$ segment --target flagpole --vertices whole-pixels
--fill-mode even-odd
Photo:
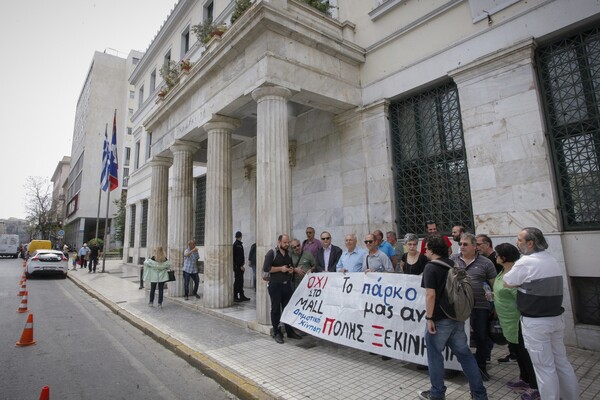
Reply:
[[[100,213],[101,203],[101,199],[102,187],[100,187],[99,190],[98,206],[96,222],[95,238],[98,238],[99,226]]]
[[[102,273],[106,272],[105,271],[105,263],[107,247],[107,241],[106,243],[108,228],[108,219],[110,200],[110,195],[111,191],[109,190],[108,189],[107,196],[107,201],[106,212],[105,225],[104,240],[103,238],[104,244],[103,252],[102,267]]]

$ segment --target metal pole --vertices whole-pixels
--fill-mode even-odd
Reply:
[[[108,228],[108,219],[110,200],[110,188],[107,194],[107,200],[106,215],[105,222],[104,243],[103,255],[102,266],[102,273],[106,272],[105,271],[105,266],[106,250],[108,247],[106,240]]]
[[[101,205],[101,199],[102,189],[100,186],[99,191],[98,206],[96,224],[95,236],[96,240],[98,238],[99,226],[100,211]]]

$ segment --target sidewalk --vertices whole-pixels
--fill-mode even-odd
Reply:
[[[242,399],[349,399],[416,399],[418,391],[430,389],[427,371],[418,371],[414,365],[398,360],[381,361],[381,357],[307,336],[300,340],[286,340],[285,344],[279,346],[268,335],[249,328],[258,326],[255,320],[255,297],[252,290],[245,289],[246,295],[253,300],[220,310],[204,309],[201,299],[165,298],[162,309],[148,307],[148,290],[139,290],[139,268],[121,264],[122,260],[106,260],[105,273],[88,274],[87,269],[70,270],[68,276],[72,281],[125,319],[211,377]],[[582,399],[600,399],[600,353],[571,348],[566,348],[579,380]],[[520,399],[520,396],[507,389],[504,384],[518,375],[517,364],[502,365],[495,361],[507,353],[506,346],[496,346],[492,355],[492,363],[487,369],[493,379],[485,384],[490,399]],[[469,387],[463,375],[447,381],[446,399],[469,399]]]

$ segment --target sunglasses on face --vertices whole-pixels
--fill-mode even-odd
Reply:
[[[370,244],[374,242],[374,240],[365,240],[364,243],[366,244]]]
[[[471,245],[471,243],[460,243],[460,246],[467,246]]]
[[[330,237],[321,237],[321,240],[329,240],[332,238]]]
[[[292,249],[297,249],[301,247],[300,245],[296,245],[294,246],[293,244]]]

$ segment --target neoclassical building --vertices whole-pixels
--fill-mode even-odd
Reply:
[[[491,236],[495,244],[513,241],[523,226],[538,226],[548,238],[551,252],[564,267],[568,344],[597,349],[600,336],[600,273],[591,262],[593,245],[600,239],[600,82],[600,4],[586,0],[435,0],[426,3],[412,0],[363,1],[337,0],[328,16],[300,0],[258,0],[232,24],[233,0],[180,0],[156,35],[129,80],[135,86],[138,106],[132,115],[134,150],[129,180],[124,262],[140,265],[157,244],[168,249],[169,258],[180,274],[183,248],[191,237],[201,244],[204,267],[203,299],[205,307],[222,308],[232,306],[232,232],[243,231],[246,250],[256,241],[258,266],[281,232],[303,239],[306,225],[331,232],[334,244],[342,246],[344,233],[365,234],[375,229],[424,234],[426,220],[434,219],[446,234],[456,223]],[[167,93],[160,71],[162,65],[188,58],[193,66],[172,82]],[[210,18],[229,27],[223,34],[198,41],[192,27]],[[256,298],[257,324],[269,325],[269,301],[265,283],[259,280]],[[168,288],[171,296],[181,296],[181,278]]]

